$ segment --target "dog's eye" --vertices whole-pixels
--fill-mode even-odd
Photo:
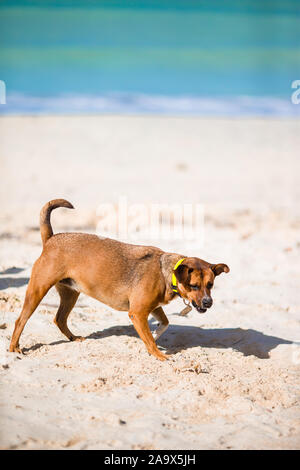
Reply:
[[[197,285],[190,285],[190,288],[193,290],[198,290],[199,288],[199,286]]]
[[[213,286],[214,285],[210,282],[208,283],[207,284],[207,289],[209,289],[210,290]]]

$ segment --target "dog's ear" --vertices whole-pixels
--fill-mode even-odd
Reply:
[[[210,267],[214,273],[215,277],[216,276],[220,275],[223,272],[227,273],[231,270],[229,268],[226,264],[220,263],[218,264],[214,264],[210,265]]]
[[[187,279],[189,274],[193,271],[193,268],[191,268],[184,264],[180,264],[174,272],[175,275],[178,281],[178,282],[182,283],[186,282]]]

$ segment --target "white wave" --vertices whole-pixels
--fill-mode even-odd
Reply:
[[[238,116],[242,115],[261,116],[291,116],[300,117],[300,105],[296,105],[287,99],[268,97],[237,96],[233,97],[172,96],[156,95],[149,95],[137,93],[114,93],[103,95],[82,95],[68,94],[44,97],[33,96],[17,93],[7,94],[6,105],[0,105],[0,114],[25,114],[102,113],[135,114],[158,114],[181,115],[216,116]]]

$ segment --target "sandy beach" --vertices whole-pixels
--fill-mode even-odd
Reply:
[[[4,449],[300,449],[300,246],[299,121],[291,119],[218,119],[136,116],[0,116],[1,213],[0,218],[0,447]],[[153,244],[167,251],[183,253],[213,262],[224,262],[230,266],[230,273],[217,278],[213,293],[214,307],[201,316],[194,309],[186,318],[178,315],[184,306],[178,298],[164,308],[171,325],[158,342],[159,347],[172,356],[163,364],[150,356],[135,332],[126,312],[117,312],[94,300],[81,295],[69,318],[70,330],[87,338],[81,343],[68,341],[53,323],[58,304],[56,289],[51,289],[29,321],[21,338],[24,355],[7,353],[15,321],[20,313],[33,262],[40,254],[39,212],[44,203],[58,197],[65,198],[74,204],[76,210],[59,209],[51,214],[53,231],[80,231],[96,233],[98,206],[107,202],[117,205],[120,197],[125,197],[129,204],[202,204],[204,213],[204,240],[141,240],[141,244]],[[149,317],[151,328],[155,329],[155,320]]]

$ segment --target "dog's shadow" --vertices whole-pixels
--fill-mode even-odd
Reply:
[[[29,278],[27,277],[16,278],[10,277],[3,277],[5,278],[0,278],[0,290],[4,290],[12,287],[16,288],[21,287],[24,285],[28,284],[29,280]]]
[[[281,344],[293,344],[292,341],[273,336],[270,336],[256,330],[250,329],[235,328],[215,329],[203,328],[186,325],[170,325],[168,329],[158,341],[158,345],[164,348],[168,354],[172,354],[195,347],[205,347],[222,349],[231,348],[242,353],[246,356],[253,355],[261,359],[266,359],[270,357],[269,352]],[[95,332],[87,336],[86,339],[100,340],[112,336],[121,336],[138,337],[133,325],[119,325]],[[22,349],[24,353],[37,350],[46,344],[38,343],[30,347]],[[50,343],[51,346],[70,342],[67,340],[61,340]],[[150,327],[153,331],[156,326],[153,320],[150,320]]]
[[[7,269],[0,272],[0,290],[4,290],[8,288],[15,287],[20,287],[29,283],[29,278],[27,277],[1,277],[4,275],[18,274],[23,271],[24,271],[24,268],[23,268],[12,267]]]
[[[218,329],[205,329],[193,326],[175,325],[170,325],[168,329],[158,341],[158,345],[163,347],[167,353],[174,354],[181,351],[200,346],[214,348],[231,348],[242,353],[246,356],[253,355],[261,359],[266,359],[270,357],[269,352],[281,344],[292,344],[293,342],[282,338],[266,335],[264,333],[251,329],[232,328]],[[93,333],[86,338],[88,339],[99,339],[112,336],[138,336],[132,325],[123,325],[108,328],[104,330]],[[150,324],[152,330],[151,321]]]

